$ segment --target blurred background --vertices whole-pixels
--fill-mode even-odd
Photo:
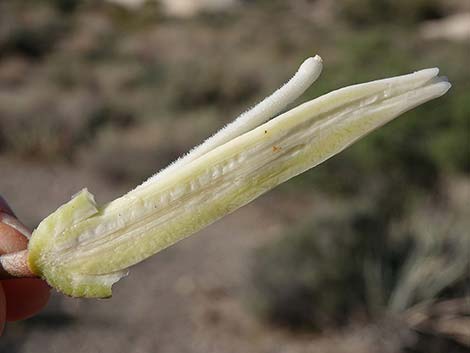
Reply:
[[[324,58],[324,73],[300,101],[305,101],[342,86],[438,66],[454,85],[447,95],[406,114],[320,166],[296,178],[185,241],[134,267],[130,275],[115,286],[113,298],[105,300],[79,300],[55,294],[45,311],[30,320],[9,324],[0,342],[1,353],[58,352],[192,352],[451,353],[470,352],[470,68],[470,0],[126,0],[100,1],[58,0],[0,0],[0,191],[24,222],[32,228],[85,185],[102,204],[124,193],[227,123],[285,82],[305,58],[318,53]]]

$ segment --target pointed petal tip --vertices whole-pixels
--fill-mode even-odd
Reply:
[[[437,83],[438,90],[440,94],[438,95],[441,96],[445,94],[449,91],[452,86],[452,84],[448,81],[446,77],[441,81],[442,82]]]
[[[414,72],[414,75],[418,76],[422,76],[423,78],[427,78],[431,79],[435,77],[439,74],[439,68],[435,67],[436,68],[432,68],[424,69]]]

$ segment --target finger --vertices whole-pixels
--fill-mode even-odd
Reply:
[[[15,229],[29,239],[31,235],[30,230],[22,223],[18,220],[6,201],[1,195],[0,198],[0,222],[10,226]]]
[[[1,195],[0,197],[0,212],[4,212],[13,216],[15,216],[13,212],[6,201]]]
[[[0,195],[0,255],[2,254],[19,251],[27,248],[29,230],[16,219],[13,212],[9,206],[4,198]]]
[[[11,215],[7,213],[1,212],[0,213],[0,222],[7,225],[16,230],[28,239],[30,239],[31,235],[31,233],[29,229],[14,216]]]
[[[0,283],[0,335],[2,334],[6,318],[6,304],[5,295],[3,290],[2,283]]]
[[[31,277],[36,277],[34,273],[31,270],[28,263],[28,250],[22,250],[22,251],[0,255],[0,279],[9,279]]]
[[[7,280],[2,282],[6,300],[6,321],[12,321],[21,320],[32,316],[46,306],[50,296],[50,289],[46,283],[39,279],[25,278],[27,279],[17,279]]]
[[[26,249],[28,244],[28,239],[22,234],[17,230],[10,226],[0,221],[0,255],[18,251]]]
[[[32,277],[33,275],[29,269],[27,258],[28,254],[26,249],[28,245],[28,239],[30,234],[29,230],[14,217],[9,214],[0,211],[0,279],[15,277]],[[4,200],[0,199],[0,205],[4,210],[9,207],[7,206]]]

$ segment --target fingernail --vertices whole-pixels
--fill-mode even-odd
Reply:
[[[23,235],[28,239],[30,239],[31,235],[31,233],[28,228],[17,219],[9,214],[2,212],[0,212],[0,222],[1,222],[11,227],[16,230]]]

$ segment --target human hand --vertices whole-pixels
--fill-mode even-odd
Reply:
[[[50,295],[50,290],[45,282],[37,278],[13,278],[0,281],[0,336],[3,331],[5,322],[25,319],[33,315],[42,309],[46,305]],[[25,248],[27,248],[29,231],[19,222],[3,198],[0,195],[0,263],[12,261],[27,269],[26,256]],[[10,254],[2,259],[1,255]],[[20,269],[21,274],[25,272],[25,269]]]

